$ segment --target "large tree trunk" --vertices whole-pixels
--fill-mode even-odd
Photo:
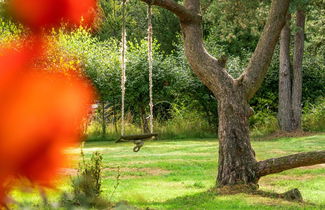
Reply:
[[[256,184],[258,180],[255,170],[256,162],[255,153],[250,143],[249,134],[249,126],[248,119],[252,112],[247,102],[242,95],[237,93],[233,96],[225,97],[218,101],[219,125],[219,159],[218,170],[217,185],[221,187],[225,185],[230,185],[243,184],[247,185]]]
[[[247,67],[243,73],[239,78],[235,79],[230,76],[225,68],[224,62],[213,57],[208,53],[204,47],[201,24],[202,18],[200,15],[200,0],[184,0],[184,5],[179,4],[173,0],[141,0],[147,3],[157,5],[167,9],[177,15],[181,23],[184,41],[185,54],[193,71],[198,77],[214,94],[218,101],[219,128],[218,132],[220,145],[219,150],[219,165],[217,182],[217,186],[221,187],[225,186],[229,187],[241,185],[255,185],[260,177],[277,172],[277,168],[284,170],[296,167],[321,163],[325,162],[325,151],[299,154],[257,162],[249,138],[248,118],[253,113],[248,104],[248,102],[254,95],[261,85],[266,74],[282,29],[285,23],[290,0],[273,0],[270,11],[269,16],[259,41]]]
[[[288,132],[292,131],[292,114],[291,91],[291,81],[290,48],[290,16],[289,14],[285,25],[282,29],[280,37],[280,52],[279,59],[280,63],[279,72],[279,94],[278,115],[278,120],[280,129]]]
[[[181,21],[182,30],[184,35],[185,54],[194,72],[200,79],[214,94],[218,101],[218,107],[219,125],[218,129],[219,143],[219,158],[217,182],[217,187],[243,185],[253,185],[257,184],[259,178],[257,175],[255,155],[250,143],[248,118],[253,113],[249,106],[248,102],[255,94],[264,79],[282,28],[285,22],[288,2],[282,4],[283,0],[279,1],[276,0],[271,9],[270,16],[272,17],[267,22],[261,38],[246,70],[238,79],[234,79],[230,76],[225,68],[223,62],[214,58],[207,53],[204,47],[200,19],[195,19],[191,22]],[[195,0],[186,0],[184,6],[194,12],[199,12],[199,1]],[[278,13],[280,9],[281,14]]]
[[[295,36],[295,43],[294,58],[293,73],[292,96],[292,104],[293,118],[292,122],[293,130],[300,130],[301,128],[301,122],[302,104],[301,106],[302,100],[302,63],[303,59],[304,43],[304,31],[305,19],[305,15],[303,10],[298,10],[296,13],[296,26],[298,29]]]
[[[305,16],[303,10],[298,10],[296,13],[296,25],[298,29],[295,35],[295,42],[293,72],[291,75],[290,60],[290,25],[288,21],[281,31],[280,44],[280,54],[279,61],[280,59],[279,80],[279,100],[278,119],[281,130],[288,132],[301,129],[301,114],[302,110],[301,106],[302,96],[302,62],[303,58],[304,38],[304,30]]]

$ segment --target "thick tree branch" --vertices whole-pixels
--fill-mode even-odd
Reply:
[[[323,151],[317,151],[301,153],[291,155],[278,158],[273,158],[258,162],[257,165],[257,173],[259,177],[261,177],[267,175],[281,172],[286,170],[304,166],[308,166],[318,164],[325,163],[325,150]]]
[[[246,96],[248,100],[252,98],[261,85],[265,76],[272,58],[275,47],[278,41],[281,30],[285,24],[286,16],[288,9],[290,0],[273,0],[267,22],[265,26],[257,46],[244,73],[238,79],[239,83],[243,84]]]
[[[146,3],[159,6],[168,10],[172,12],[177,15],[180,21],[184,39],[184,47],[186,56],[191,66],[193,71],[206,86],[217,96],[230,94],[231,90],[234,85],[234,79],[230,76],[225,68],[224,60],[219,60],[210,55],[206,50],[203,43],[202,27],[201,25],[202,19],[200,13],[200,0],[184,0],[184,6],[177,3],[173,0],[140,0]]]
[[[168,10],[177,15],[181,22],[198,22],[202,19],[201,18],[197,13],[192,12],[192,11],[187,9],[183,6],[177,3],[173,0],[140,0],[148,4],[155,5],[159,6]]]
[[[181,21],[181,26],[183,34],[184,39],[184,43],[185,53],[188,60],[191,66],[193,71],[206,86],[214,93],[218,95],[226,90],[226,87],[233,87],[233,80],[224,67],[222,62],[221,62],[209,54],[206,50],[203,43],[203,38],[201,22],[185,22]],[[184,0],[184,5],[186,9],[195,13],[199,15],[200,9],[200,0]]]

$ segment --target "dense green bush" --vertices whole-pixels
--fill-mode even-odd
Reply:
[[[2,16],[1,15],[1,8],[0,10],[0,44],[2,45],[7,43],[11,41],[17,40],[19,37],[19,36],[23,34],[23,30],[21,26],[13,23],[13,22],[8,19],[7,19]]]
[[[186,60],[182,46],[177,45],[174,52],[168,55],[161,53],[159,45],[156,41],[154,48],[153,78],[154,82],[154,104],[159,106],[154,110],[155,126],[156,130],[161,134],[161,138],[174,138],[211,136],[217,129],[217,103],[213,95],[193,74]],[[114,40],[106,41],[101,41],[83,29],[69,34],[61,32],[59,41],[65,50],[79,55],[89,77],[99,92],[100,100],[106,102],[108,111],[105,116],[106,130],[106,136],[101,135],[101,119],[94,120],[89,127],[88,138],[93,140],[108,139],[112,140],[118,138],[120,129],[120,77],[119,42]],[[143,40],[128,43],[127,60],[126,107],[126,111],[129,115],[126,125],[127,134],[134,134],[143,132],[143,119],[147,117],[149,112],[148,105],[149,99],[148,90],[147,42]],[[262,86],[250,103],[256,113],[250,120],[253,135],[266,135],[277,130],[277,121],[276,116],[278,101],[278,61],[279,51],[276,50],[272,63]],[[325,76],[320,57],[307,52],[304,59],[303,78],[303,104],[312,104],[321,95],[325,92],[323,83]],[[247,50],[244,54],[228,56],[227,68],[233,77],[239,76],[246,65],[250,56],[251,52]],[[213,40],[208,39],[208,47],[212,54],[220,55],[220,43],[213,44]],[[173,104],[173,108],[183,106],[181,114],[175,114],[175,110],[171,110],[170,104]],[[187,122],[193,117],[193,124]],[[199,126],[193,126],[196,121]]]
[[[100,104],[105,103],[105,114],[101,116],[101,110],[96,114],[94,120],[88,128],[88,138],[95,140],[100,139],[100,130],[104,130],[102,124],[103,122],[107,124],[106,129],[108,138],[102,135],[102,138],[109,139],[114,139],[119,135],[120,127],[120,100],[121,96],[120,83],[120,71],[119,49],[118,42],[113,40],[109,41],[101,41],[95,37],[91,36],[87,31],[82,28],[74,32],[68,33],[61,31],[57,32],[58,42],[63,50],[78,55],[82,65],[85,67],[85,72],[91,80],[98,91],[99,95]],[[163,121],[169,120],[174,117],[170,113],[170,104],[175,104],[175,106],[182,104],[187,104],[188,112],[200,113],[202,117],[201,121],[207,122],[212,129],[216,129],[217,120],[216,113],[216,103],[214,98],[210,91],[194,76],[186,61],[182,48],[170,55],[163,55],[160,51],[159,45],[154,44],[153,83],[153,88],[154,104],[158,106],[154,110],[154,116],[157,124],[169,124]],[[147,42],[143,40],[139,42],[128,42],[126,70],[127,80],[126,86],[125,111],[129,113],[129,117],[126,121],[126,134],[142,133],[140,127],[144,126],[143,120],[148,116],[149,110],[149,92],[147,54]]]

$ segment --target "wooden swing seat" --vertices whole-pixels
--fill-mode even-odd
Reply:
[[[148,133],[146,134],[129,135],[124,135],[119,138],[116,142],[116,143],[120,142],[124,142],[140,140],[148,140],[152,138],[152,137],[156,137],[159,135],[156,133]]]

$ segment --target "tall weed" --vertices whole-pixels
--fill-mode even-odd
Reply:
[[[87,141],[113,141],[118,140],[121,134],[121,119],[117,120],[116,124],[111,123],[107,123],[106,126],[106,133],[104,137],[103,135],[101,122],[95,119],[93,119],[89,125],[88,125],[86,133],[87,137],[86,136]],[[141,134],[142,130],[141,128],[132,122],[133,118],[131,114],[127,112],[125,122],[125,134],[128,135],[137,134]]]
[[[210,126],[203,113],[201,113],[195,110],[191,110],[183,105],[173,105],[171,113],[172,117],[170,120],[160,123],[156,122],[155,127],[155,132],[159,133],[160,139],[171,139],[192,138],[197,138],[216,137],[216,131],[212,128]]]
[[[172,119],[166,120],[154,119],[154,133],[159,133],[159,139],[170,139],[193,138],[197,138],[216,137],[216,129],[211,127],[208,122],[204,114],[198,111],[189,108],[183,105],[175,105],[174,103],[170,114]],[[101,122],[94,118],[87,127],[86,136],[87,141],[98,141],[105,140],[112,141],[116,140],[120,137],[121,123],[120,118],[115,124],[111,123],[107,123],[106,128],[106,134],[104,137],[102,134],[102,127]],[[129,113],[127,113],[125,121],[125,135],[141,134],[143,132],[141,127],[133,121],[133,116]]]
[[[259,137],[268,135],[275,132],[279,129],[277,119],[275,114],[268,111],[260,111],[256,113],[250,118],[251,136],[255,137]]]
[[[303,111],[303,119],[302,125],[304,130],[307,131],[315,131],[324,132],[325,130],[325,97],[322,97],[318,99],[315,104],[310,104],[305,107]]]
[[[72,193],[63,193],[61,200],[61,206],[70,209],[74,209],[76,206],[81,207],[88,209],[91,208],[101,209],[105,209],[112,205],[108,201],[100,196],[101,192],[102,167],[102,162],[103,158],[101,153],[97,152],[94,152],[91,157],[90,160],[86,160],[83,152],[81,149],[81,155],[82,159],[79,164],[78,175],[72,179]]]

